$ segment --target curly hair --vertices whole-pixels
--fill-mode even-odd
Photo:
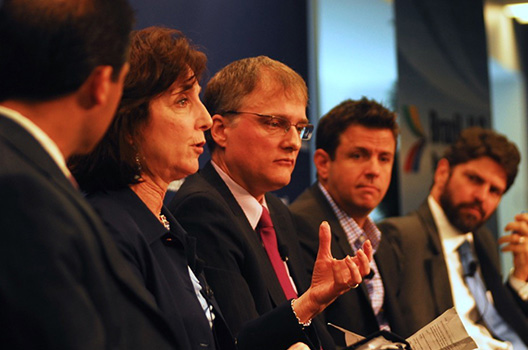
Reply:
[[[482,157],[488,157],[494,160],[503,168],[507,175],[507,185],[506,190],[508,190],[513,183],[516,177],[521,157],[518,148],[503,135],[499,134],[492,130],[479,127],[471,127],[462,131],[458,139],[445,150],[443,158],[447,159],[451,167]]]

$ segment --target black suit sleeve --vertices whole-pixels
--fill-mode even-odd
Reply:
[[[80,229],[79,224],[83,220],[59,191],[38,177],[20,176],[0,178],[0,222],[2,242],[0,246],[0,296],[2,308],[0,344],[12,344],[14,348],[86,349],[101,349],[106,347],[103,322],[90,299],[83,276],[83,260],[93,260],[86,243],[96,245],[93,238],[84,236],[82,242],[78,239],[86,227]],[[104,293],[103,285],[100,292]]]

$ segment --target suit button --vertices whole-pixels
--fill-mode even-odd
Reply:
[[[208,286],[210,285],[206,285],[205,290],[206,294],[208,298],[212,298],[214,295],[213,290]]]

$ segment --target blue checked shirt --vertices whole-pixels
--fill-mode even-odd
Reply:
[[[359,227],[355,220],[342,210],[336,203],[324,187],[319,183],[317,184],[328,201],[347,237],[347,239],[354,253],[356,253],[358,249],[362,248],[363,243],[368,239],[371,241],[374,254],[379,246],[381,238],[381,232],[368,216],[363,229]],[[373,259],[370,264],[371,269],[374,273],[373,277],[369,280],[364,280],[369,296],[371,302],[371,306],[377,319],[380,330],[381,329],[391,330],[389,326],[382,309],[384,298],[384,291],[383,282],[379,273],[375,260]]]

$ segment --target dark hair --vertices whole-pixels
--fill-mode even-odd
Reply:
[[[342,102],[331,110],[319,120],[316,133],[316,149],[322,149],[327,152],[332,160],[334,159],[336,150],[340,142],[340,135],[352,124],[374,129],[390,129],[393,134],[395,142],[398,140],[399,128],[395,113],[389,110],[377,102],[364,97],[359,100],[353,100],[349,99]]]
[[[126,0],[79,0],[75,1],[53,0],[4,0],[0,8],[0,101],[11,99],[21,99],[29,101],[40,101],[63,96],[78,89],[97,66],[108,65],[114,67],[112,77],[115,81],[128,57],[129,35],[134,23],[134,15],[132,9]]]
[[[228,111],[237,111],[243,103],[244,98],[250,94],[260,85],[271,86],[280,88],[286,93],[294,99],[300,100],[307,104],[308,100],[308,92],[306,84],[303,78],[292,69],[283,63],[272,59],[266,56],[260,56],[256,57],[246,58],[235,61],[218,71],[208,83],[204,92],[204,104],[211,115],[218,114],[222,114]],[[208,147],[211,152],[215,149],[216,144],[212,138],[209,129],[206,133]]]
[[[518,148],[503,135],[499,134],[492,130],[479,127],[471,127],[462,131],[458,139],[446,149],[443,156],[449,163],[450,167],[483,157],[489,157],[498,163],[504,170],[507,176],[507,185],[506,190],[508,190],[513,183],[517,174],[520,161],[520,154]]]
[[[140,128],[149,118],[149,109],[151,101],[170,89],[174,83],[182,84],[185,89],[191,88],[194,82],[200,78],[206,68],[206,55],[196,49],[181,32],[173,29],[157,27],[150,27],[132,33],[130,57],[130,71],[126,77],[122,99],[118,108],[116,116],[102,140],[90,154],[70,159],[69,165],[81,188],[86,192],[90,193],[95,191],[116,189],[140,182],[141,170],[136,159],[141,146],[138,142],[140,138]]]

